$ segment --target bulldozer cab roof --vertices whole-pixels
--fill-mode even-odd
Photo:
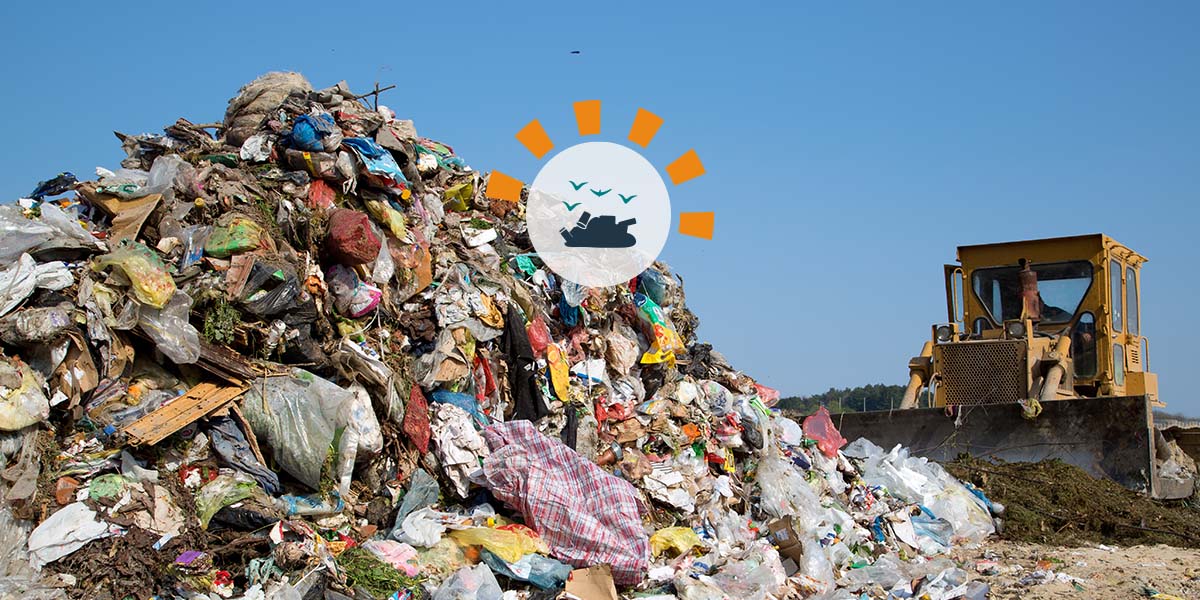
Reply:
[[[1022,257],[1037,263],[1058,262],[1074,260],[1088,260],[1098,265],[1107,258],[1116,258],[1131,266],[1138,267],[1148,259],[1105,234],[1083,235],[961,246],[957,250],[957,260],[967,269],[1005,265],[1015,265]]]

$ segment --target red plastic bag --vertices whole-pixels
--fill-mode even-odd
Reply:
[[[776,405],[780,399],[780,391],[755,383],[755,387],[760,400],[768,407],[772,407]]]
[[[831,458],[836,457],[838,450],[847,444],[847,440],[843,437],[833,424],[828,410],[824,407],[820,407],[817,412],[804,419],[802,427],[806,437],[817,441],[817,445],[823,454]]]
[[[531,347],[536,357],[543,357],[547,348],[552,341],[550,333],[544,320],[540,314],[527,325],[527,333]]]
[[[318,179],[313,181],[310,185],[308,197],[308,208],[325,210],[333,207],[335,199],[335,191],[327,184],[322,180]]]

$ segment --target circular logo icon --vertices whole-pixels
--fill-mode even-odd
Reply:
[[[543,166],[530,186],[526,219],[531,240],[540,258],[560,277],[588,287],[606,287],[627,282],[649,267],[664,247],[671,225],[671,208],[667,188],[656,168],[636,151],[618,144],[607,142],[586,142],[566,148]]]

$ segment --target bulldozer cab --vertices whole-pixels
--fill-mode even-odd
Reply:
[[[979,340],[1007,340],[1024,346],[1021,353],[1030,355],[1028,365],[1035,368],[1038,358],[1053,351],[1060,337],[1069,337],[1067,356],[1061,358],[1069,364],[1055,397],[1146,396],[1157,402],[1157,380],[1147,367],[1147,340],[1141,333],[1140,304],[1140,268],[1148,259],[1106,235],[1097,234],[1078,236],[958,247],[958,265],[945,265],[949,339],[944,328],[934,327],[934,344]],[[939,406],[965,402],[967,393],[975,403],[981,400],[974,390],[963,390],[961,395],[943,385],[933,400]],[[1033,289],[1022,281],[1022,271],[1032,271]],[[1041,374],[1031,369],[1021,387],[1037,379]],[[1017,396],[995,400],[1017,401]],[[959,373],[966,378],[982,374]]]

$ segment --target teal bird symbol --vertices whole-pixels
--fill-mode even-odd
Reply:
[[[626,196],[622,194],[618,194],[620,198],[623,202],[624,204],[628,204],[631,201],[637,197],[637,195],[632,195]]]
[[[567,207],[568,211],[572,211],[583,203],[579,202],[578,202],[574,204],[566,203],[568,202],[563,201],[563,204]]]
[[[610,192],[611,192],[611,188],[606,190],[600,191],[594,189],[590,189],[591,193],[598,197],[602,197]]]
[[[579,191],[583,186],[587,185],[588,182],[584,182],[577,184],[573,181],[569,180],[570,185],[574,188],[575,191]]]

